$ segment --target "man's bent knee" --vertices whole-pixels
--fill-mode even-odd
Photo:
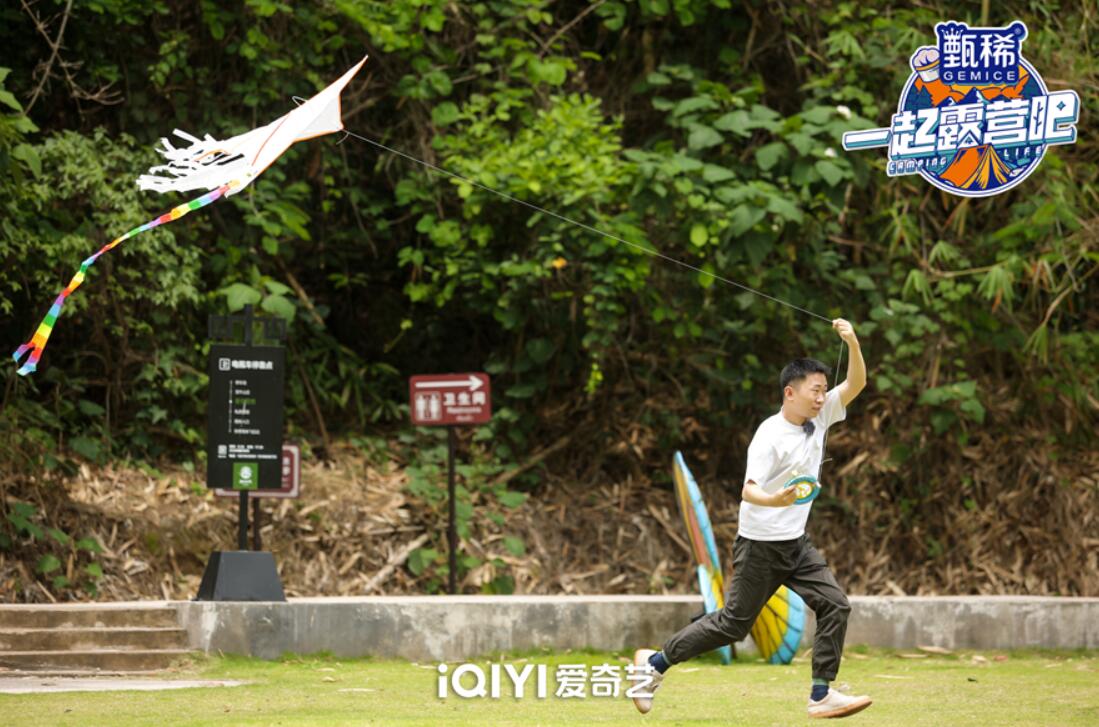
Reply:
[[[816,609],[818,617],[828,617],[846,622],[852,609],[848,600],[844,598],[840,601],[827,601]]]

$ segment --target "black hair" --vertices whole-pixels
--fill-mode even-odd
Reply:
[[[792,361],[783,368],[780,377],[780,385],[783,391],[789,385],[804,379],[809,375],[815,373],[819,373],[824,374],[826,378],[831,374],[831,369],[819,360],[808,358],[800,358]]]

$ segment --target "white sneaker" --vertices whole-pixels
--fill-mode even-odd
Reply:
[[[649,664],[649,657],[657,652],[651,649],[639,649],[634,653],[633,662],[634,667],[642,667]],[[646,714],[652,710],[653,697],[634,697],[633,702],[640,713]],[[646,690],[651,694],[655,695],[655,692],[661,685],[664,675],[654,669],[652,671],[652,681]]]
[[[813,718],[840,718],[849,716],[861,711],[872,704],[872,700],[866,696],[850,696],[829,688],[827,695],[819,701],[808,700],[808,717]]]

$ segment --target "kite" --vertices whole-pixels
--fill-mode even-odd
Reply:
[[[186,147],[176,148],[166,139],[162,139],[163,148],[157,150],[169,163],[151,169],[136,180],[140,189],[161,192],[183,192],[205,188],[208,193],[181,205],[113,240],[84,261],[67,286],[56,298],[31,339],[14,351],[13,358],[17,364],[27,356],[17,373],[24,375],[34,372],[65,301],[84,281],[89,268],[102,255],[137,234],[180,218],[189,212],[242,191],[294,143],[343,130],[341,114],[340,93],[366,62],[365,57],[335,82],[288,113],[264,126],[224,140],[218,140],[208,135],[201,139],[176,129],[173,134],[191,143]]]
[[[805,605],[801,597],[783,584],[768,600],[750,630],[750,634],[758,649],[761,657],[773,664],[789,664],[793,659],[800,644],[805,622]]]
[[[683,515],[692,549],[697,563],[697,575],[706,613],[712,613],[724,608],[723,575],[710,520],[700,491],[680,452],[676,452],[673,467],[677,498]],[[751,629],[751,636],[763,658],[773,664],[790,664],[799,646],[805,622],[805,606],[800,596],[782,585],[768,600]],[[717,649],[724,665],[732,661],[732,648],[727,645]]]
[[[674,462],[674,476],[677,496],[687,529],[692,551],[697,562],[697,576],[706,614],[712,613],[724,608],[724,591],[722,571],[709,517],[700,491],[680,452],[676,451]],[[729,664],[732,660],[732,646],[726,645],[717,649],[723,664]]]

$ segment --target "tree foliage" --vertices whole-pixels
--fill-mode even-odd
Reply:
[[[496,463],[510,463],[567,432],[606,474],[626,465],[604,455],[638,426],[655,433],[656,446],[637,455],[660,468],[672,446],[707,446],[730,481],[753,424],[776,403],[775,374],[784,359],[809,353],[835,363],[836,340],[826,324],[718,281],[728,278],[822,315],[854,320],[870,365],[875,426],[891,443],[890,464],[933,488],[947,474],[945,454],[970,446],[974,432],[1036,425],[1065,453],[1093,446],[1099,395],[1094,273],[1099,269],[1095,140],[1084,132],[1076,145],[1050,148],[1040,169],[1016,190],[981,201],[942,194],[915,177],[886,178],[881,155],[843,153],[842,132],[886,124],[909,69],[906,60],[944,18],[979,23],[980,4],[695,0],[489,0],[482,2],[334,0],[324,3],[99,0],[73,4],[45,0],[0,8],[0,206],[0,333],[11,349],[23,341],[79,262],[105,242],[179,202],[136,190],[133,178],[155,161],[150,147],[174,128],[220,136],[238,133],[286,112],[293,96],[310,96],[368,51],[372,58],[343,98],[348,129],[468,179],[456,179],[353,138],[328,137],[297,145],[242,195],[133,240],[100,261],[66,307],[37,375],[7,382],[0,428],[13,472],[71,467],[82,459],[202,457],[206,316],[252,304],[290,321],[289,428],[298,437],[384,432],[403,425],[408,374],[483,369],[493,374],[496,420],[478,439]],[[1083,4],[995,3],[989,25],[1024,19],[1031,30],[1023,51],[1052,85],[1080,93],[1082,128],[1099,108],[1093,14]],[[51,49],[63,12],[69,16],[56,58]],[[649,250],[688,263],[702,273],[650,256]],[[515,481],[521,488],[539,481],[535,468]]]

